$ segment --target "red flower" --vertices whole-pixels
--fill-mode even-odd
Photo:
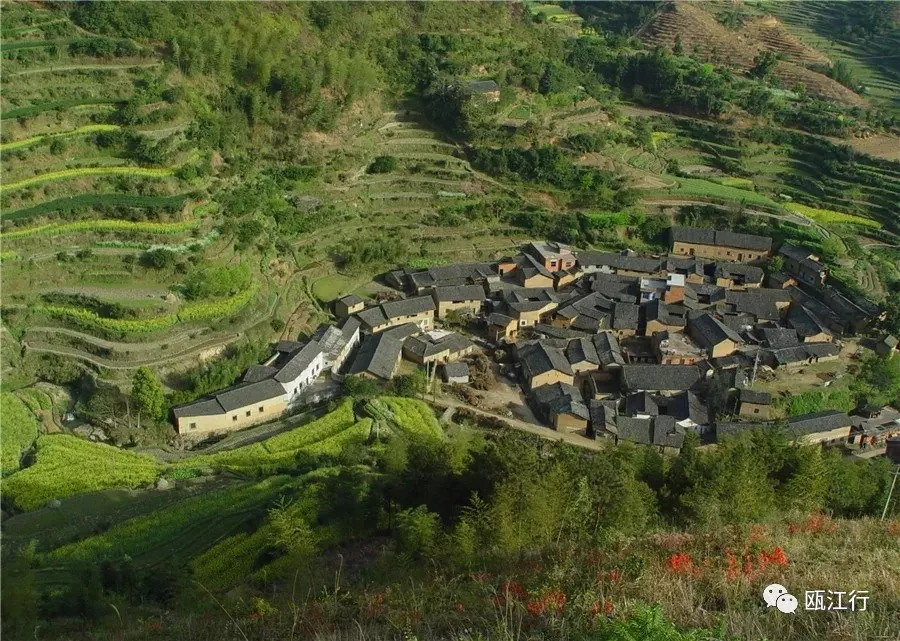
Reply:
[[[146,631],[149,633],[155,633],[161,631],[161,623],[157,620],[151,619],[146,622]]]
[[[614,610],[614,606],[612,602],[607,598],[604,602],[604,612],[608,617],[612,614]]]
[[[668,565],[671,570],[676,573],[680,573],[691,574],[693,571],[693,561],[690,554],[684,552],[672,554],[668,560]]]
[[[621,579],[621,571],[618,569],[614,569],[609,572],[608,576],[610,581],[614,583],[618,583]]]
[[[464,609],[464,607],[462,603],[461,602],[457,602],[455,608],[457,613],[463,613]]]

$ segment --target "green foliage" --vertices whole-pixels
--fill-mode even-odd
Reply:
[[[145,413],[147,417],[153,420],[164,420],[166,412],[166,402],[164,389],[155,374],[148,367],[139,367],[134,374],[132,381],[132,395],[137,403],[138,409]]]
[[[379,235],[359,235],[335,249],[335,258],[338,265],[346,270],[354,273],[369,269],[376,269],[400,263],[404,260],[408,253],[408,248],[401,238]]]
[[[386,427],[397,429],[403,434],[409,437],[417,437],[441,441],[447,439],[430,406],[418,399],[391,397],[386,396],[370,400],[366,403],[365,412]]]
[[[2,464],[0,464],[0,472],[4,476],[19,469],[21,457],[31,446],[38,435],[38,422],[33,412],[16,395],[9,392],[3,392],[0,396],[0,414],[3,424],[0,430],[0,451],[2,451]]]
[[[151,222],[135,222],[124,220],[86,220],[66,223],[42,225],[3,233],[2,237],[4,241],[18,240],[35,236],[54,236],[88,232],[101,233],[115,232],[120,233],[135,233],[157,235],[182,234],[190,231],[198,226],[199,221],[187,221],[167,223]]]
[[[185,295],[191,300],[214,298],[233,295],[238,292],[245,289],[251,282],[251,274],[249,268],[245,263],[231,266],[215,265],[192,273],[186,280],[184,286]]]
[[[397,157],[392,156],[382,155],[376,157],[368,167],[367,172],[371,174],[389,173],[396,170],[398,165]]]
[[[778,56],[775,52],[766,50],[757,54],[754,58],[754,63],[750,73],[755,77],[763,80],[769,77],[774,70],[778,62]]]
[[[415,508],[404,510],[397,515],[396,537],[399,550],[405,555],[413,559],[420,559],[430,557],[434,551],[441,533],[441,526],[439,516],[428,510],[426,506],[422,505]]]
[[[852,411],[857,405],[856,395],[848,389],[827,391],[814,390],[798,394],[794,394],[779,398],[776,404],[784,409],[789,417],[829,410],[835,410],[847,412]]]
[[[120,208],[127,211],[132,208],[158,209],[165,211],[173,212],[181,208],[192,194],[183,194],[172,196],[149,196],[110,193],[106,194],[83,194],[55,199],[22,209],[2,213],[2,220],[19,220],[56,213],[61,214],[89,209],[98,209],[102,211],[115,208]]]
[[[4,480],[4,491],[21,510],[35,510],[52,499],[61,499],[80,493],[120,487],[133,488],[152,483],[159,473],[160,467],[150,456],[132,453],[106,445],[93,443],[65,434],[38,436],[36,461],[33,465],[15,473]]]

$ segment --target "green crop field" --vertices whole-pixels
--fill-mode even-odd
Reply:
[[[91,443],[70,435],[56,434],[39,436],[36,442],[37,451],[35,463],[4,479],[4,493],[22,510],[35,510],[53,499],[62,499],[75,494],[117,487],[138,487],[152,483],[160,472],[160,465],[149,456],[131,453],[106,445]]]
[[[19,469],[22,454],[29,448],[38,436],[38,422],[34,414],[24,402],[14,394],[4,391],[0,396],[1,407],[0,412],[3,424],[0,430],[0,451],[2,451],[2,464],[0,470],[4,476]]]
[[[122,128],[118,125],[108,124],[98,124],[96,125],[88,125],[69,131],[55,133],[38,136],[3,144],[0,144],[0,152],[5,151],[10,151],[41,143],[50,140],[110,131],[116,131]]]
[[[97,176],[129,176],[147,178],[162,178],[170,176],[174,173],[175,167],[161,168],[137,167],[90,167],[53,171],[0,186],[0,193],[7,193],[11,191],[49,182]]]
[[[16,240],[38,236],[60,236],[88,232],[111,233],[128,233],[154,235],[168,235],[186,233],[197,227],[200,222],[196,220],[167,223],[145,222],[135,222],[123,220],[92,220],[68,223],[43,225],[35,227],[0,233],[0,238],[6,241]]]
[[[88,208],[121,207],[153,209],[178,209],[194,194],[183,194],[171,196],[150,196],[131,194],[105,193],[107,194],[81,194],[60,198],[24,208],[0,214],[0,220],[22,220],[54,213],[64,213],[79,209]]]

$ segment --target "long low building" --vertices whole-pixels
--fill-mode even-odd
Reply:
[[[178,433],[189,438],[200,438],[224,431],[244,428],[274,419],[282,415],[288,408],[287,398],[283,386],[271,377],[257,382],[244,383],[222,390],[200,400],[174,408],[173,413]]]

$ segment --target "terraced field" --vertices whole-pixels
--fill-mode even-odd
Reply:
[[[135,368],[146,364],[163,373],[190,366],[217,353],[272,316],[279,299],[260,269],[251,263],[250,280],[238,290],[189,300],[181,289],[192,271],[207,265],[241,262],[242,256],[233,250],[234,237],[219,233],[215,204],[209,200],[209,160],[197,154],[186,132],[192,117],[190,107],[162,90],[178,84],[153,51],[124,39],[111,39],[88,33],[54,12],[19,3],[10,11],[5,11],[0,53],[3,57],[4,89],[0,102],[4,133],[0,142],[4,177],[0,193],[4,278],[4,322],[29,359],[51,354],[87,367],[102,378],[126,384]],[[103,41],[103,57],[89,55],[94,43]],[[155,266],[147,261],[150,255],[162,256],[163,262]]]

